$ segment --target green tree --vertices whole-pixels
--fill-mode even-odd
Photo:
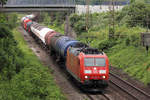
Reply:
[[[63,24],[63,23],[65,19],[65,14],[67,13],[62,12],[59,12],[55,13],[55,19],[54,23],[55,25],[59,25]]]
[[[17,26],[16,21],[17,23],[17,19],[18,17],[16,13],[12,13],[9,17],[8,15],[8,19],[9,25],[8,25],[11,29],[16,27]]]
[[[43,19],[44,24],[48,25],[51,24],[51,19],[49,15],[47,14],[49,13],[44,13],[43,18],[44,16],[44,21]]]
[[[86,30],[85,17],[85,15],[81,15],[73,14],[70,16],[70,24],[72,28],[73,26],[73,28],[76,32],[78,35],[82,33],[80,32],[85,32]]]
[[[3,5],[7,3],[7,0],[0,0],[0,3],[3,8]]]
[[[134,0],[130,0],[130,3],[134,3],[136,1]]]
[[[2,13],[0,13],[0,23],[3,24],[1,23],[6,23],[7,19],[6,21],[6,15]]]
[[[150,5],[147,4],[141,1],[133,3],[131,5],[124,7],[117,17],[116,20],[119,22],[123,22],[125,24],[124,22],[126,21],[126,23],[130,26],[134,27],[137,26],[142,26],[147,27],[147,22],[150,23],[149,19],[150,17]]]

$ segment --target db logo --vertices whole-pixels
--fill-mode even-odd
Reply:
[[[98,71],[96,70],[94,70],[93,73],[98,73]]]

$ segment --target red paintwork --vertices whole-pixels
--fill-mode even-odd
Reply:
[[[31,31],[29,27],[28,32],[30,32]]]
[[[33,21],[29,19],[27,18],[26,18],[23,23],[24,26],[23,26],[26,31],[27,29],[27,24],[28,22],[32,22]]]
[[[47,45],[50,45],[50,41],[51,37],[52,37],[56,34],[58,34],[54,31],[52,31],[48,32],[45,36],[45,41]]]
[[[96,55],[85,55],[85,54],[81,52],[78,56],[75,56],[69,52],[69,49],[67,52],[67,57],[66,66],[70,73],[71,75],[73,72],[73,76],[78,77],[79,81],[83,83],[84,83],[85,80],[108,80],[109,76],[109,63],[108,58],[105,54],[103,55],[100,54]],[[87,57],[94,58],[92,57],[97,58],[105,58],[106,62],[106,66],[104,67],[94,67],[96,66],[89,67],[85,67],[84,64],[84,58],[89,58]],[[90,70],[93,72],[90,74],[85,74],[84,71],[86,70]],[[106,70],[106,74],[101,74],[100,75],[99,70]],[[85,76],[89,76],[90,77],[86,79]],[[104,79],[101,77],[103,76],[107,77]],[[93,69],[96,68],[96,70]]]
[[[67,69],[71,72],[77,77],[78,77],[78,79],[82,78],[80,76],[80,71],[81,69],[80,64],[80,60],[78,56],[74,56],[74,54],[70,53],[69,54],[69,50],[67,50],[67,59],[66,57],[67,61],[66,59],[66,65]]]

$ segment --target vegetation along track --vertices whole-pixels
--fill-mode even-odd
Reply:
[[[122,79],[118,76],[111,72],[110,73],[110,84],[113,84],[119,88],[124,92],[133,98],[133,99],[138,100],[149,100],[150,99],[150,95],[145,92],[142,90],[136,87],[130,83]]]

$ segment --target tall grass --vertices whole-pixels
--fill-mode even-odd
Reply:
[[[66,100],[65,96],[64,95],[56,84],[52,76],[48,67],[42,65],[39,59],[35,55],[32,51],[28,46],[20,32],[19,33],[16,27],[13,31],[13,34],[18,43],[18,48],[20,48],[24,55],[25,56],[21,58],[24,59],[24,68],[18,73],[8,82],[1,82],[0,85],[0,100]]]

